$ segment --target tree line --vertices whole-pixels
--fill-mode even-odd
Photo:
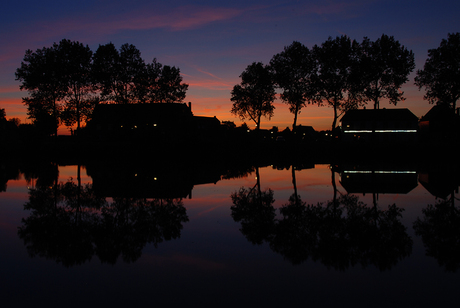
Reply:
[[[57,129],[60,123],[70,127],[76,124],[78,129],[90,117],[95,106],[99,103],[115,103],[119,104],[136,103],[163,103],[182,102],[185,97],[188,85],[182,82],[179,68],[173,66],[163,65],[154,58],[151,63],[147,63],[142,59],[140,51],[133,44],[123,44],[118,51],[113,43],[100,45],[95,52],[80,42],[63,39],[59,43],[55,43],[50,47],[44,47],[35,51],[27,50],[20,67],[16,71],[15,76],[21,83],[20,90],[28,90],[28,96],[22,99],[27,108],[27,115],[36,123],[45,123],[49,130],[57,134]]]
[[[334,112],[332,129],[336,128],[339,117],[348,110],[356,109],[372,102],[375,109],[379,108],[381,99],[388,99],[389,103],[395,105],[405,99],[400,87],[409,80],[408,76],[415,68],[414,54],[392,37],[384,34],[374,42],[365,36],[361,43],[344,35],[334,38],[330,37],[320,45],[315,45],[311,49],[296,41],[285,47],[283,51],[273,56],[268,65],[258,62],[251,63],[240,76],[242,82],[234,86],[231,95],[232,106],[231,113],[243,120],[247,119],[253,122],[259,129],[262,116],[269,119],[274,115],[276,91],[280,90],[280,99],[289,106],[290,112],[294,114],[293,129],[296,125],[298,114],[309,104],[332,106]],[[460,97],[460,33],[455,33],[442,40],[440,47],[428,50],[428,58],[422,70],[418,70],[415,84],[421,89],[426,88],[425,99],[431,103],[446,104],[455,110],[457,101]]]
[[[271,118],[274,114],[274,102],[278,90],[281,99],[294,115],[293,128],[297,125],[298,113],[309,104],[333,107],[333,118],[332,129],[336,128],[338,120],[344,112],[373,103],[375,109],[379,108],[381,100],[386,99],[393,105],[405,100],[400,87],[409,80],[408,76],[415,68],[414,54],[392,37],[384,34],[374,42],[365,36],[361,43],[344,35],[334,38],[330,37],[320,45],[309,48],[295,41],[281,52],[273,56],[268,65],[258,62],[251,63],[240,75],[241,83],[234,86],[231,95],[232,106],[231,113],[243,120],[251,120],[259,129],[262,117]],[[100,45],[95,52],[80,42],[64,39],[58,43],[33,51],[27,50],[21,65],[16,71],[16,79],[21,82],[20,89],[28,91],[28,96],[23,99],[29,118],[43,130],[57,134],[57,127],[62,123],[69,127],[76,125],[79,129],[81,124],[89,119],[95,106],[99,103],[167,103],[184,101],[188,85],[182,81],[179,68],[160,64],[155,57],[150,64],[144,61],[139,50],[133,44],[124,44],[117,50],[113,43]],[[418,70],[414,82],[420,89],[425,88],[426,92],[424,98],[431,103],[446,104],[455,110],[460,94],[460,33],[455,33],[442,40],[439,48],[428,50],[428,57],[422,70]]]

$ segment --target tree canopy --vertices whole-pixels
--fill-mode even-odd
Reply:
[[[62,82],[63,78],[63,66],[58,53],[59,45],[54,43],[52,47],[45,47],[41,49],[37,49],[35,52],[29,49],[25,53],[25,55],[20,67],[15,71],[16,79],[22,82],[20,89],[29,91],[29,96],[22,100],[27,107],[29,117],[36,121],[38,120],[39,114],[48,113],[54,118],[55,126],[53,130],[57,135],[57,129],[59,121],[59,114],[61,106],[57,103],[66,96],[66,90],[65,83]]]
[[[154,59],[152,63],[148,64],[142,59],[140,51],[133,44],[124,44],[118,51],[112,43],[100,45],[94,54],[90,48],[77,41],[63,39],[59,43],[55,43],[50,47],[44,47],[35,51],[27,50],[21,65],[16,71],[16,79],[21,82],[20,90],[28,90],[28,96],[23,99],[23,103],[27,106],[29,118],[33,119],[35,124],[50,127],[50,115],[53,119],[53,133],[57,135],[57,128],[61,122],[70,127],[76,124],[80,129],[80,123],[85,121],[90,117],[95,105],[101,102],[126,104],[131,103],[153,103],[162,102],[167,103],[180,102],[184,100],[188,85],[183,83],[179,68],[168,66],[163,66]]]
[[[293,128],[295,128],[297,121],[297,117],[301,110],[308,103],[313,103],[316,92],[314,87],[315,77],[317,70],[317,63],[312,56],[310,49],[295,40],[291,45],[286,46],[282,52],[275,55],[270,62],[270,67],[273,73],[275,83],[282,91],[280,96],[282,101],[288,105],[290,112],[294,114]]]
[[[173,66],[163,65],[154,58],[151,63],[145,63],[136,47],[132,45],[124,44],[118,52],[113,44],[111,43],[104,45],[100,45],[95,54],[94,61],[94,72],[95,86],[101,93],[101,101],[120,103],[169,103],[182,102],[185,98],[188,85],[184,83],[180,74],[180,69]]]
[[[231,112],[243,120],[247,118],[252,120],[260,128],[260,115],[264,115],[270,119],[273,115],[271,95],[273,86],[280,89],[280,99],[289,106],[290,112],[294,114],[293,128],[296,128],[298,115],[303,107],[312,103],[331,106],[334,111],[332,129],[336,128],[339,117],[345,112],[365,105],[370,101],[374,102],[374,108],[379,108],[380,99],[388,99],[390,103],[396,105],[399,101],[404,100],[403,93],[400,88],[408,80],[408,76],[415,67],[413,53],[403,46],[392,36],[383,35],[375,41],[370,41],[366,36],[361,44],[345,35],[334,38],[330,37],[320,45],[316,45],[310,49],[295,40],[290,46],[285,46],[283,51],[273,56],[267,69],[271,72],[271,85],[267,73],[259,74],[255,71],[262,68],[261,62],[250,65],[242,75],[242,83],[233,88],[232,93],[233,108]],[[257,90],[260,94],[264,86],[268,103],[264,105],[255,99]]]
[[[92,52],[90,48],[81,43],[63,39],[58,46],[58,52],[59,58],[62,63],[62,77],[61,81],[66,89],[63,101],[64,106],[61,114],[61,118],[67,126],[71,126],[76,123],[79,130],[82,119],[86,120],[90,115],[97,100],[92,96],[93,90],[91,80]]]
[[[233,104],[231,111],[232,114],[239,116],[241,120],[250,119],[255,123],[257,129],[260,128],[261,117],[263,116],[269,119],[273,116],[274,111],[275,89],[269,67],[260,62],[254,62],[246,68],[240,76],[242,80],[240,84],[235,85],[231,93],[231,100]]]
[[[442,39],[440,46],[438,48],[428,50],[428,56],[423,69],[417,71],[417,75],[415,79],[415,83],[420,89],[425,88],[426,92],[423,98],[432,103],[440,104],[443,103],[448,105],[454,109],[456,108],[456,104],[460,97],[460,32],[449,34],[447,39]]]
[[[316,84],[317,90],[317,102],[320,104],[326,103],[332,107],[334,111],[334,115],[332,129],[336,128],[338,118],[344,112],[350,109],[355,109],[360,101],[357,94],[354,70],[356,68],[359,49],[359,44],[355,41],[346,36],[341,36],[334,39],[331,37],[320,46],[316,45],[313,48],[314,56],[319,65]]]
[[[145,63],[141,56],[140,51],[132,44],[123,44],[118,52],[112,42],[107,44],[99,46],[95,53],[94,59],[93,72],[95,84],[96,88],[101,92],[101,101],[113,102],[123,104],[134,102],[136,89],[139,85],[139,80],[144,72],[145,67]]]
[[[408,77],[415,67],[414,56],[413,52],[408,50],[393,37],[383,34],[380,38],[373,42],[366,37],[362,40],[361,47],[359,69],[359,81],[361,81],[363,99],[367,101],[374,101],[374,110],[379,108],[380,99],[385,98],[389,99],[390,103],[395,105],[400,101],[404,100],[403,93],[400,89],[402,85],[408,81]]]

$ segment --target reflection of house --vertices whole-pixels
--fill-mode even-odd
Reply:
[[[370,109],[350,110],[341,118],[343,133],[343,141],[349,141],[358,140],[370,142],[402,142],[415,141],[417,137],[418,119],[409,109]]]
[[[111,161],[86,164],[87,173],[92,179],[94,189],[97,194],[106,197],[145,198],[157,198],[162,199],[191,197],[192,189],[197,185],[212,183],[216,183],[220,180],[221,176],[218,170],[212,166],[192,165],[187,161],[180,161],[173,159],[169,160],[163,159],[155,162],[151,161],[146,162],[133,161],[129,159],[125,161]]]
[[[192,135],[199,135],[208,132],[215,132],[220,126],[220,121],[214,117],[198,117],[194,116],[191,110],[191,104],[175,103],[157,103],[153,104],[101,104],[96,106],[93,113],[92,119],[87,127],[99,136],[104,137],[112,136],[119,137],[146,136],[166,137],[177,136],[188,137]]]
[[[451,194],[458,191],[460,184],[460,177],[458,171],[458,167],[450,165],[441,165],[435,167],[431,166],[421,171],[419,175],[419,181],[423,187],[435,197],[445,199]]]
[[[460,116],[454,112],[454,110],[445,104],[433,106],[420,120],[420,132],[424,135],[431,134],[439,136],[458,136],[460,131]]]
[[[403,168],[396,166],[343,166],[340,173],[341,177],[340,183],[348,193],[380,193],[403,194],[407,194],[418,185],[417,178],[417,172],[411,168]]]

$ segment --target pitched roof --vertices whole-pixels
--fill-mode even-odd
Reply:
[[[460,117],[458,114],[456,114],[454,110],[448,106],[444,104],[439,104],[441,105],[436,105],[431,108],[421,119],[423,121],[439,120],[444,121],[448,120],[451,121],[458,120]]]
[[[405,108],[399,108],[397,109],[358,109],[347,111],[345,115],[341,119],[342,122],[347,121],[359,121],[363,120],[370,121],[395,121],[402,120],[406,121],[409,120],[414,121],[418,121],[418,119],[409,109]]]

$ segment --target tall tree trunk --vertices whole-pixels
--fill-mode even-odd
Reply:
[[[294,130],[296,126],[297,120],[299,109],[299,104],[296,104],[296,108],[295,110],[294,117],[293,130]]]
[[[56,125],[55,128],[55,136],[57,139],[58,133],[58,117],[57,113],[56,98],[53,98],[53,113],[55,124]]]
[[[291,165],[292,171],[292,181],[294,190],[295,202],[297,204],[299,204],[299,200],[298,195],[296,183],[295,169],[294,165]]]
[[[261,187],[260,182],[259,167],[256,167],[256,176],[257,180],[256,184],[257,186],[257,190],[258,200],[260,204],[261,202]]]
[[[80,128],[80,103],[77,99],[76,103],[76,107],[77,119],[77,132],[79,132]]]
[[[335,179],[335,173],[333,168],[331,168],[331,180],[333,188],[333,203],[335,208],[338,204],[337,203],[337,187]]]
[[[333,105],[334,116],[333,120],[332,129],[333,131],[336,127],[338,115],[337,117],[337,106],[338,102],[336,100]]]
[[[76,221],[77,225],[80,225],[81,223],[81,167],[80,163],[78,163],[77,172],[77,186],[78,184],[77,191],[77,202],[76,217]]]

